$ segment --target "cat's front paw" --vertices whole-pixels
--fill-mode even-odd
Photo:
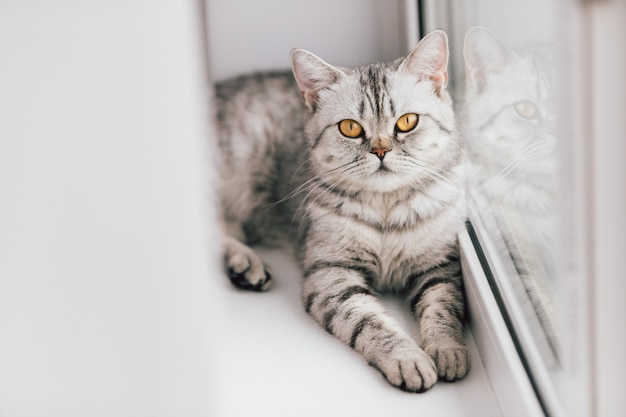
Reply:
[[[226,244],[225,257],[225,263],[228,276],[232,283],[236,286],[243,289],[257,291],[267,291],[271,286],[272,282],[272,278],[266,267],[261,259],[252,249],[238,241],[233,239]]]
[[[412,392],[422,392],[427,390],[434,386],[437,381],[437,370],[431,358],[416,345],[411,348],[397,349],[393,351],[387,356],[373,364],[385,377],[389,383],[405,391]]]
[[[446,381],[453,381],[465,377],[470,369],[471,362],[470,353],[467,347],[457,342],[446,342],[437,344],[430,344],[423,346],[424,350],[433,360],[436,366],[439,377]]]

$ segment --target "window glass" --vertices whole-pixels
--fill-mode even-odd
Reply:
[[[529,323],[534,326],[533,333],[545,361],[552,365],[558,355],[558,332],[555,325],[550,279],[554,277],[558,172],[556,150],[554,94],[554,69],[550,45],[529,45],[513,48],[501,36],[483,27],[474,27],[469,30],[465,39],[464,52],[466,73],[463,105],[460,111],[460,127],[465,140],[468,161],[468,183],[471,215],[486,228],[511,285],[514,289]]]
[[[558,121],[556,104],[559,100],[555,74],[558,66],[555,58],[559,52],[555,1],[532,0],[527,2],[484,0],[452,1],[442,2],[421,2],[423,15],[437,18],[424,21],[423,33],[442,26],[449,33],[451,45],[451,89],[457,105],[460,131],[464,139],[467,158],[468,190],[468,216],[489,264],[493,285],[536,389],[549,411],[553,389],[552,376],[560,367],[562,342],[556,313],[554,290],[558,277],[557,266],[560,184]]]

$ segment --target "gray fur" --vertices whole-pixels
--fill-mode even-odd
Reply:
[[[292,51],[293,73],[259,74],[237,78],[217,85],[218,121],[222,156],[223,208],[225,227],[225,261],[232,281],[240,287],[256,290],[268,289],[272,280],[257,255],[246,244],[285,242],[294,249],[304,272],[302,298],[305,309],[321,326],[365,357],[392,384],[408,391],[420,392],[434,386],[438,376],[446,380],[460,379],[469,371],[470,359],[462,334],[464,308],[457,239],[465,219],[464,180],[461,149],[451,99],[446,90],[448,49],[446,34],[438,30],[425,37],[405,60],[350,69],[334,67],[302,49]],[[421,347],[385,312],[375,294],[386,291],[404,295],[420,326]],[[353,139],[342,136],[337,125],[343,119],[354,119],[363,126],[363,136]],[[395,128],[396,120],[406,113],[420,114],[416,129],[404,134]]]

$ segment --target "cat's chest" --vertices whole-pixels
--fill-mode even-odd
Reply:
[[[451,212],[446,215],[423,222],[417,227],[400,231],[384,231],[370,235],[367,244],[377,252],[379,257],[380,271],[378,286],[382,289],[394,289],[403,288],[408,277],[412,275],[426,270],[437,263],[448,254],[456,239],[460,224],[458,215]]]
[[[381,196],[370,196],[358,200],[349,197],[339,196],[326,200],[325,204],[328,208],[332,208],[335,214],[347,219],[351,219],[366,226],[376,229],[382,232],[391,232],[402,231],[413,228],[426,221],[441,209],[441,203],[426,194],[415,191],[408,195],[392,198]]]
[[[337,200],[335,205],[320,205],[316,210],[316,222],[325,237],[323,250],[333,259],[344,256],[350,259],[358,258],[363,260],[368,266],[375,265],[377,279],[376,286],[380,289],[396,289],[403,288],[406,278],[413,274],[426,269],[447,255],[456,238],[464,219],[462,200],[461,196],[458,201],[449,201],[444,205],[423,194],[416,193],[410,198],[391,202],[371,200],[367,204],[347,199]]]

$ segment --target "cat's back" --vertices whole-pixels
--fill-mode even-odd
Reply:
[[[258,72],[238,76],[216,83],[215,87],[218,124],[220,128],[252,128],[256,124],[271,121],[275,124],[282,118],[288,120],[287,114],[301,112],[304,108],[297,85],[291,71],[280,71]]]
[[[254,163],[251,152],[268,151],[279,149],[291,152],[295,146],[300,146],[298,139],[303,128],[305,109],[298,87],[290,71],[273,71],[269,72],[259,72],[242,75],[215,84],[218,132],[221,149],[231,156],[238,162]],[[273,155],[265,154],[266,163],[268,157]]]
[[[280,211],[284,208],[274,204],[290,193],[296,168],[302,164],[305,153],[303,128],[306,111],[300,92],[291,71],[272,71],[241,75],[215,84],[215,97],[220,157],[218,162],[221,180],[223,210],[227,221],[243,224],[249,241],[264,240],[274,240],[268,231],[276,229],[277,224],[290,222],[292,218]],[[272,212],[268,211],[267,207],[273,207]]]

